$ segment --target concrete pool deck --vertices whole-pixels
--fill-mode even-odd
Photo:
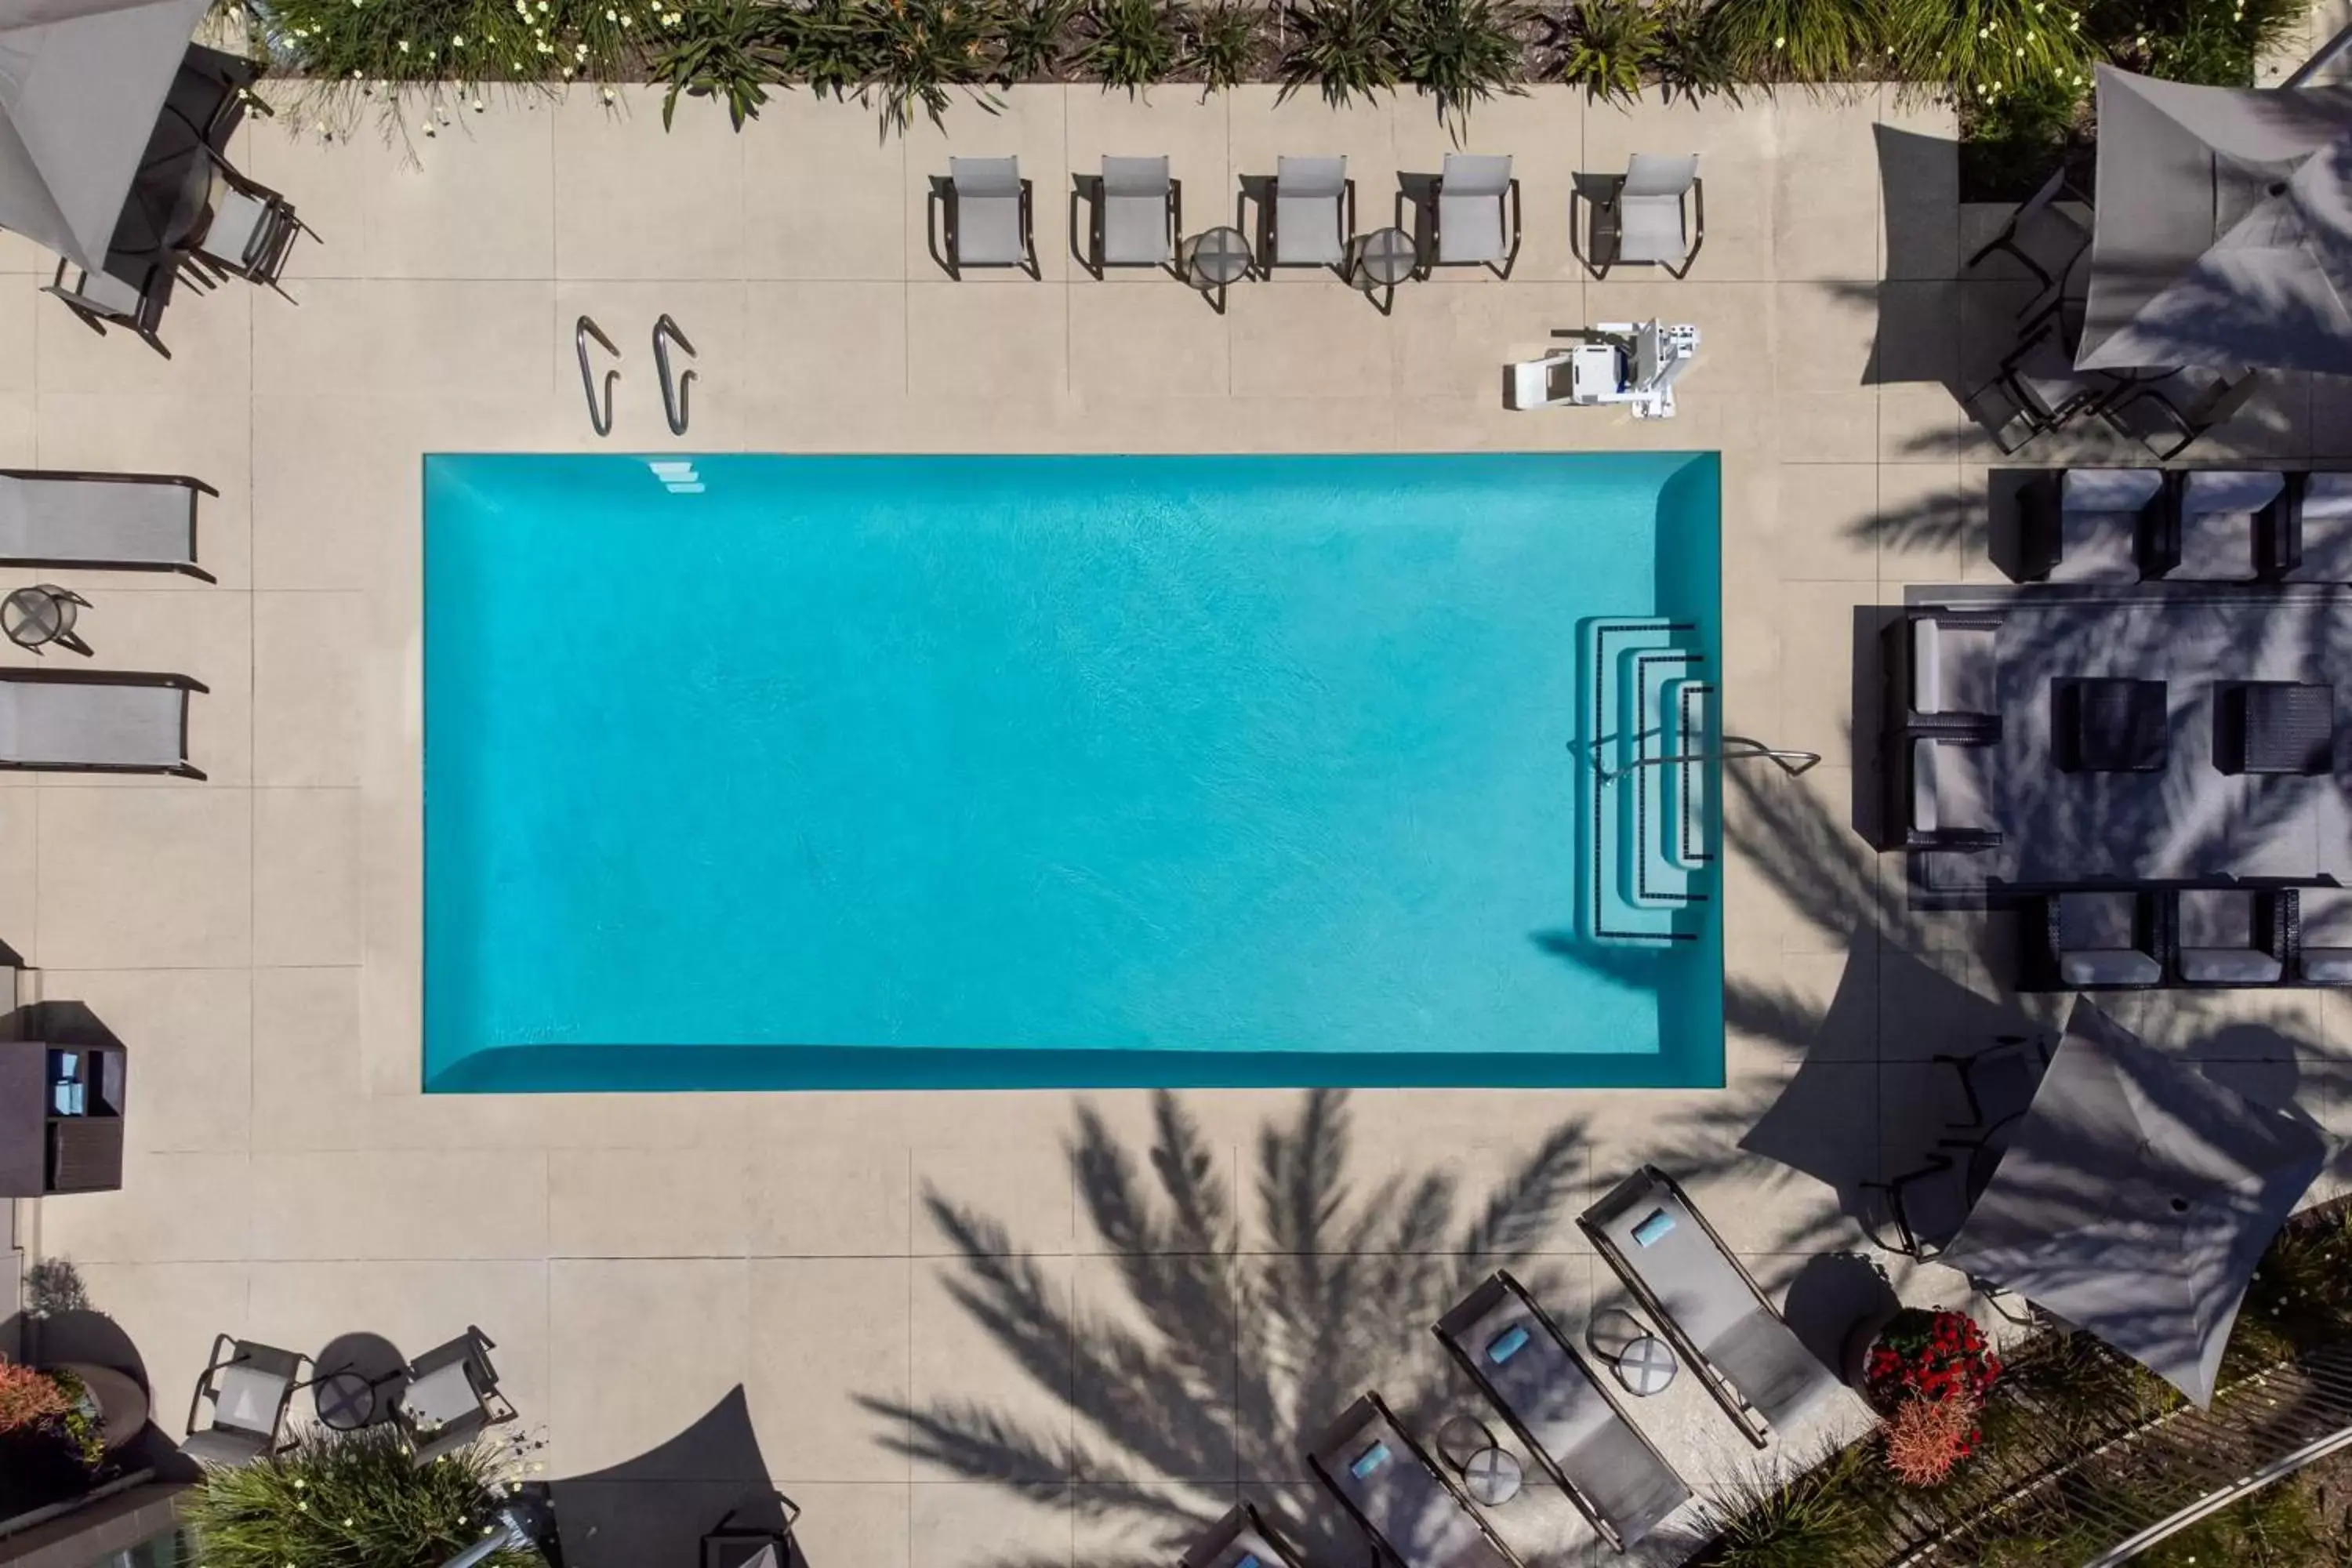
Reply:
[[[869,111],[782,94],[739,137],[708,103],[685,103],[666,136],[653,94],[457,113],[408,163],[373,132],[323,145],[294,119],[247,128],[239,159],[325,237],[297,247],[285,299],[236,284],[173,304],[167,363],[122,333],[99,339],[37,291],[50,264],[14,240],[0,254],[0,456],[9,466],[188,471],[217,486],[200,540],[218,585],[69,573],[100,665],[195,676],[194,784],[0,774],[0,937],[28,964],[25,994],[82,1000],[131,1049],[124,1190],[44,1202],[24,1230],[32,1251],[68,1258],[136,1343],[169,1420],[219,1331],[308,1350],[368,1330],[413,1352],[479,1323],[555,1474],[602,1469],[656,1448],[741,1388],[767,1474],[799,1501],[816,1568],[928,1568],[1170,1557],[1171,1499],[1204,1519],[1240,1491],[1314,1509],[1297,1451],[1362,1385],[1461,1392],[1425,1325],[1490,1255],[1525,1255],[1577,1321],[1612,1297],[1571,1218],[1637,1162],[1666,1165],[1775,1291],[1860,1247],[1852,1183],[1910,1161],[1946,1079],[1929,1055],[1994,1033],[2011,930],[1999,917],[1907,913],[1898,876],[1851,831],[1856,626],[1911,584],[1985,579],[1988,444],[1965,426],[1951,393],[2017,300],[2002,285],[1956,281],[1961,255],[1999,216],[1959,206],[1949,119],[1878,93],[1617,109],[1548,89],[1479,110],[1467,146],[1517,155],[1528,234],[1512,281],[1465,271],[1401,289],[1391,320],[1323,272],[1235,289],[1226,318],[1162,275],[1089,279],[1067,258],[1067,181],[1102,152],[1168,151],[1196,230],[1281,153],[1348,153],[1367,225],[1386,211],[1395,173],[1434,170],[1450,142],[1417,100],[1335,110],[1255,89],[1212,100],[1043,88],[880,142]],[[1737,769],[1727,792],[1727,1088],[1696,1092],[1381,1091],[1352,1097],[1349,1141],[1292,1093],[1187,1092],[1201,1161],[1239,1215],[1227,1232],[1129,1223],[1113,1171],[1150,1185],[1153,1102],[1142,1092],[427,1099],[418,1092],[418,455],[428,450],[1419,450],[1719,448],[1725,464],[1726,728],[1829,757],[1801,780]],[[2252,1089],[2352,1125],[2352,999],[2320,992],[2120,999],[2116,1016],[2158,1043],[2229,1057]],[[1674,422],[1500,408],[1500,366],[1547,349],[1553,328],[1659,314],[1706,334]],[[1708,234],[1692,277],[1586,279],[1566,244],[1570,174],[1622,167],[1631,150],[1700,152]],[[1047,279],[946,280],[924,256],[922,192],[950,151],[1021,154]],[[2283,376],[2196,459],[2352,458],[2352,403],[2336,381]],[[1752,1458],[1687,1384],[1638,1411],[1670,1458],[1703,1488]],[[582,406],[570,328],[588,312],[626,352],[614,437],[597,442]],[[645,334],[667,310],[701,349],[691,437],[667,436]],[[1258,1197],[1334,1189],[1415,1224],[1306,1229]],[[1232,1249],[1211,1290],[1172,1293],[1155,1261]],[[1181,1443],[1162,1430],[1183,1400],[1215,1405],[1228,1367],[1232,1413]],[[1958,1302],[1955,1276],[1891,1261],[1912,1299]],[[2029,448],[2035,463],[2105,449],[2090,437]],[[1583,1563],[1597,1549],[1569,1532],[1538,1561]]]

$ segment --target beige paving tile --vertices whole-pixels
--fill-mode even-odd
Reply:
[[[1773,208],[1773,274],[1780,279],[1869,279],[1879,276],[1881,229],[1875,91],[1776,94],[1773,109],[1780,127]]]
[[[613,105],[600,101],[595,89],[574,86],[551,111],[554,173],[556,276],[566,279],[727,279],[744,277],[744,148],[723,110],[706,100],[683,100],[667,133],[650,133],[660,124],[661,89],[623,85]]]
[[[909,1403],[919,1423],[913,1435],[913,1477],[919,1488],[971,1475],[971,1449],[987,1455],[985,1474],[1017,1483],[1055,1483],[1068,1480],[1076,1421],[1070,1402],[1073,1373],[1072,1258],[1026,1255],[971,1262],[949,1258],[918,1259],[912,1271]]]
[[[536,1258],[547,1256],[549,1238],[548,1162],[537,1152],[446,1150],[420,1158],[404,1152],[327,1151],[256,1153],[253,1157],[254,1217],[251,1255],[257,1259],[393,1259]]]
[[[322,1372],[337,1365],[338,1340],[371,1334],[388,1342],[402,1355],[414,1358],[478,1326],[494,1343],[489,1358],[525,1429],[547,1423],[550,1407],[549,1265],[541,1261],[257,1261],[251,1266],[251,1303],[247,1321],[252,1337],[323,1360]],[[309,1415],[310,1398],[298,1395],[297,1414]]]
[[[392,541],[399,533],[415,534],[419,511],[422,430],[416,409],[405,401],[339,395],[257,396],[253,405],[253,583],[268,590],[361,589],[379,580],[391,561]]]
[[[334,148],[336,179],[364,193],[366,272],[373,277],[461,279],[550,278],[555,276],[554,115],[502,103],[496,113],[467,113],[461,101],[429,139],[414,134],[396,146],[377,136]],[[320,183],[305,182],[299,189],[316,189]]]
[[[787,413],[788,423],[777,424],[762,416],[749,421],[747,434],[753,450],[799,447],[790,432],[806,418],[838,416],[857,424],[886,417],[877,405],[896,404],[908,389],[908,286],[896,282],[850,281],[753,282],[747,287],[743,375],[749,389]],[[967,385],[976,367],[942,364],[940,373],[953,375],[946,389]],[[886,423],[882,437],[889,440],[894,433]]]
[[[1149,1258],[1081,1258],[1074,1273],[1076,1333],[1071,1400],[1078,1429],[1077,1479],[1228,1483],[1238,1479],[1234,1412],[1237,1343],[1234,1316],[1235,1265],[1232,1259],[1173,1255]]]
[[[912,1158],[902,1132],[898,1138],[844,1137],[817,1142],[756,1140],[751,1160],[751,1249],[756,1257],[867,1257],[904,1255],[909,1248],[912,1221]]]
[[[1398,388],[1419,398],[1456,400],[1469,405],[1482,415],[1502,412],[1502,388],[1508,363],[1542,355],[1559,343],[1552,331],[1581,325],[1588,320],[1588,289],[1580,282],[1526,281],[1497,289],[1441,272],[1435,280],[1401,289],[1393,318],[1378,325],[1380,335],[1393,338]],[[1504,428],[1522,442],[1553,421],[1549,414],[1511,420]],[[1284,293],[1274,303],[1286,305],[1294,296]]]
[[[1005,1561],[1041,1564],[1057,1563],[1072,1557],[1074,1523],[1071,1489],[1060,1484],[1034,1485],[981,1480],[949,1482],[918,1482],[913,1488],[908,1529],[908,1568],[964,1568],[973,1561],[973,1541],[986,1541],[994,1554]]]
[[[908,385],[909,392],[973,404],[984,399],[994,402],[996,414],[1013,403],[1017,413],[1046,408],[1067,395],[1070,370],[1068,289],[1056,283],[996,289],[926,279],[906,284]]]
[[[1961,255],[1958,132],[1952,110],[1926,97],[1890,87],[1882,89],[1879,115],[1873,130],[1876,146],[1882,212],[1881,275],[1890,279],[1948,279],[1958,275]]]
[[[191,1262],[242,1263],[250,1257],[249,1234],[252,1207],[248,1157],[244,1152],[149,1152],[132,1144],[125,1145],[122,1186],[116,1191],[74,1194],[76,1202],[45,1205],[40,1238],[44,1255],[68,1257],[82,1267],[103,1263],[155,1264]]]
[[[1034,245],[1040,275],[1051,282],[1066,279],[1076,270],[1069,260],[1067,193],[1070,189],[1064,89],[1028,85],[998,94],[999,111],[992,116],[970,100],[957,102],[945,116],[944,129],[919,120],[903,140],[907,279],[944,280],[947,275],[932,247],[945,250],[944,216],[937,210],[934,182],[947,179],[950,157],[1017,157],[1021,174],[1031,185]],[[964,270],[966,285],[1010,288],[1034,287],[1027,273],[1016,268],[982,267]]]
[[[836,1482],[906,1480],[910,1463],[902,1450],[911,1352],[910,1263],[903,1258],[758,1259],[750,1271],[752,1309],[747,1392],[770,1472],[806,1480]]]
[[[1873,464],[1789,462],[1780,468],[1773,552],[1783,582],[1824,580],[1874,584],[1878,570],[1878,543],[1874,523],[1878,502],[1879,469]]]
[[[37,400],[34,437],[41,467],[86,471],[122,469],[184,475],[201,479],[219,492],[198,501],[197,561],[226,588],[250,584],[250,458],[252,433],[249,400],[235,396],[166,396],[51,392]],[[94,582],[159,588],[207,586],[195,578],[163,572],[135,574],[93,574]]]
[[[341,965],[356,963],[361,958],[356,792],[332,788],[266,788],[254,791],[254,962],[262,964]]]
[[[745,1179],[748,1156],[743,1150],[720,1147],[669,1150],[558,1150],[548,1155],[549,1225],[551,1253],[557,1257],[614,1258],[739,1258],[746,1253],[751,1216]]]
[[[1851,393],[1872,386],[1880,319],[1879,290],[1875,286],[1830,281],[1806,280],[1779,282],[1772,289],[1775,387],[1785,393]],[[1859,460],[1870,460],[1876,456],[1874,447]]]
[[[34,342],[40,388],[46,392],[124,392],[196,398],[243,395],[250,384],[252,329],[257,319],[271,319],[277,312],[254,313],[255,289],[225,287],[208,295],[180,289],[166,310],[158,332],[171,357],[160,355],[125,329],[93,331],[56,299],[41,299],[34,318]]]
[[[1074,1246],[1076,1217],[1071,1160],[1063,1144],[1069,1124],[1066,1096],[1040,1092],[966,1097],[926,1096],[910,1123],[915,1204],[913,1248],[918,1256],[954,1255],[964,1251],[1068,1253]],[[969,1119],[984,1115],[984,1132]]]
[[[65,314],[61,302],[40,294],[38,286],[47,279],[0,275],[0,391],[27,394],[37,389],[38,321],[42,314],[51,310]]]
[[[1080,400],[1113,402],[1223,397],[1231,394],[1231,343],[1226,325],[1196,293],[1160,273],[1158,280],[1166,287],[1150,289],[1076,284],[1067,289],[1070,389]]]
[[[511,397],[547,393],[552,385],[553,285],[544,281],[411,279],[366,281],[320,278],[288,286],[300,306],[268,310],[252,323],[254,384],[267,395],[457,395]]]
[[[1878,468],[1875,531],[1880,581],[1890,603],[1896,597],[1891,585],[1906,583],[1948,583],[1966,579],[1971,557],[1983,553],[1981,489],[1973,488],[1958,465],[1948,463],[1888,464]]]
[[[906,205],[906,146],[901,138],[877,136],[874,111],[866,106],[793,92],[776,94],[741,133],[746,276],[757,279],[899,280],[908,276],[906,232],[911,209]]]
[[[352,786],[360,783],[360,723],[357,666],[361,626],[359,596],[351,593],[255,593],[254,738],[256,782],[270,785]]]
[[[828,1568],[907,1568],[912,1489],[904,1482],[814,1483],[781,1477],[778,1485],[803,1510],[794,1531],[795,1540],[811,1561],[826,1564]]]
[[[1243,398],[1361,399],[1391,397],[1397,384],[1395,322],[1382,320],[1362,295],[1327,274],[1297,287],[1256,287],[1234,291],[1229,302],[1234,395]]]
[[[247,1318],[249,1266],[240,1261],[76,1263],[92,1310],[103,1314],[133,1347],[139,1364],[131,1369],[152,1395],[151,1418],[167,1432],[176,1436],[185,1417],[182,1402],[195,1386],[217,1332],[238,1333]]]
[[[125,1120],[125,1138],[150,1152],[242,1152],[247,1147],[250,1122],[252,1012],[250,976],[241,969],[46,970],[40,977],[42,999],[76,1030],[87,1029],[125,1044],[134,1065],[131,1082],[138,1111]]]
[[[244,790],[175,782],[156,785],[43,789],[38,818],[37,874],[42,893],[36,952],[43,964],[62,969],[100,969],[245,964],[251,959],[251,805]]]
[[[646,1455],[693,1426],[742,1384],[751,1349],[749,1265],[742,1260],[556,1260],[549,1265],[551,1396],[547,1407],[552,1442],[547,1459],[554,1474],[588,1472]],[[615,1358],[625,1347],[630,1375],[614,1376]],[[693,1479],[695,1476],[646,1473],[645,1479]]]

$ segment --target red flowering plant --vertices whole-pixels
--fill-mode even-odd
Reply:
[[[1979,1327],[1963,1312],[1906,1308],[1898,1312],[1874,1341],[1864,1364],[1864,1391],[1875,1407],[1893,1417],[1888,1427],[1888,1462],[1906,1485],[1938,1484],[1958,1462],[1973,1455],[1982,1436],[1975,1416],[2003,1370]]]

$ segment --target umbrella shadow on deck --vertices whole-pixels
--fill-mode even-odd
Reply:
[[[786,1521],[751,1424],[744,1390],[739,1385],[688,1427],[651,1450],[604,1470],[551,1482],[545,1489],[559,1529],[562,1568],[700,1568],[699,1540],[732,1512],[732,1526],[780,1530]],[[809,1568],[796,1553],[788,1568]],[[611,1374],[626,1375],[617,1365]]]

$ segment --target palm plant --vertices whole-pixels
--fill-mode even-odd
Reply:
[[[1201,80],[1205,92],[1225,90],[1249,79],[1260,56],[1260,25],[1265,13],[1238,0],[1219,0],[1215,5],[1190,9],[1185,15],[1183,56],[1179,68]]]
[[[1132,93],[1166,79],[1176,68],[1181,47],[1175,16],[1164,0],[1097,0],[1089,12],[1087,35],[1077,49],[1076,64],[1082,74],[1100,81],[1106,89],[1123,89]]]
[[[1741,77],[1733,60],[1714,5],[1707,0],[1667,0],[1649,10],[1657,28],[1652,68],[1668,100],[1677,96],[1691,100],[1720,95],[1738,104]]]
[[[1073,33],[1083,8],[1083,0],[1008,0],[998,24],[996,79],[1007,85],[1026,81],[1056,80],[1072,48]]]
[[[722,99],[737,131],[765,104],[767,85],[778,79],[771,47],[772,10],[734,0],[698,14],[697,30],[664,42],[650,62],[654,79],[668,83],[663,105],[663,127],[669,128],[679,94]]]
[[[1286,13],[1294,35],[1277,62],[1283,100],[1304,87],[1313,86],[1335,108],[1394,88],[1402,74],[1402,42],[1404,22],[1399,0],[1300,0]]]
[[[1523,51],[1517,36],[1518,14],[1507,4],[1491,0],[1417,0],[1406,13],[1402,39],[1402,79],[1432,96],[1440,114],[1459,133],[1470,108],[1498,92],[1520,96]]]
[[[1593,100],[1631,99],[1642,87],[1648,72],[1660,57],[1662,34],[1657,14],[1640,0],[1580,0],[1555,26],[1560,73],[1570,85],[1582,88]]]
[[[1748,79],[1828,83],[1852,79],[1866,62],[1874,67],[1885,47],[1885,26],[1880,0],[1717,0],[1717,16],[1734,68]]]
[[[1939,83],[1960,104],[1986,102],[2039,86],[2070,96],[2078,95],[2090,80],[2093,60],[2076,13],[2067,5],[2041,0],[1895,0],[1886,21],[1897,71],[1910,79]]]

